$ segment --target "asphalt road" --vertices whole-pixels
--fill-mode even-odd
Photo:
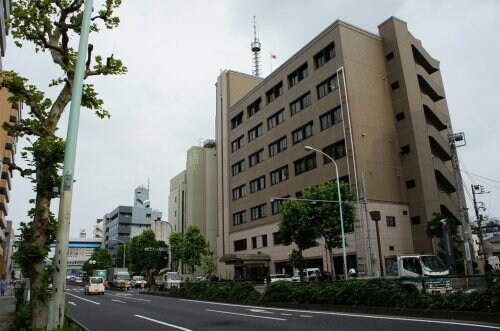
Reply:
[[[107,291],[104,295],[85,296],[82,287],[68,286],[66,296],[69,303],[70,313],[74,320],[92,331],[135,330],[245,330],[288,330],[396,330],[422,330],[429,331],[436,330],[440,331],[451,330],[455,331],[468,330],[500,330],[500,327],[477,323],[412,318],[341,313],[326,311],[316,311],[274,308],[228,304],[189,300],[156,296],[140,295],[138,290],[132,290],[128,292]]]

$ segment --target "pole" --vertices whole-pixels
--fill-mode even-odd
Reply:
[[[123,268],[125,268],[126,252],[126,245],[124,242],[123,247],[123,252],[124,250],[123,259]]]
[[[474,274],[471,255],[470,250],[470,245],[468,235],[468,231],[466,228],[467,224],[466,223],[464,214],[465,212],[462,205],[462,201],[460,193],[461,188],[461,180],[459,180],[460,174],[459,164],[456,150],[455,137],[452,130],[451,125],[448,128],[449,133],[448,136],[450,145],[452,165],[453,169],[458,208],[463,240],[464,250],[464,260],[466,261],[467,271],[467,275],[471,276]]]
[[[375,220],[376,228],[377,241],[379,258],[379,264],[381,275],[381,276],[385,276],[383,265],[382,256],[380,238],[379,227],[378,222],[381,220]]]
[[[364,173],[362,173],[362,184],[363,194],[364,196],[363,201],[365,212],[366,225],[367,229],[368,249],[369,255],[368,260],[369,258],[369,264],[368,264],[371,276],[374,276],[373,263],[374,263],[372,250],[371,241],[371,234],[368,209],[368,202],[366,188]]]
[[[56,237],[56,246],[54,260],[54,269],[52,294],[49,303],[49,312],[47,328],[49,330],[62,328],[64,323],[65,307],[65,278],[67,270],[68,245],[71,214],[72,193],[79,119],[85,70],[85,66],[90,28],[90,23],[93,4],[93,0],[86,0],[85,2],[77,58],[72,86],[72,94],[64,156],[63,173]]]
[[[311,150],[321,154],[328,158],[334,165],[336,174],[337,190],[339,205],[340,218],[341,226],[342,250],[343,258],[344,270],[344,276],[347,280],[347,261],[346,254],[345,241],[344,224],[343,220],[342,201],[341,196],[339,176],[338,167],[334,159],[330,156],[322,151],[316,149],[310,146],[306,146],[303,148],[307,151]]]

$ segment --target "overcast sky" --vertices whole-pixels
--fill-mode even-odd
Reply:
[[[490,216],[500,218],[500,176],[498,172],[500,161],[497,133],[500,117],[497,82],[500,75],[500,37],[500,1],[424,0],[415,1],[389,0],[380,1],[298,0],[255,0],[251,1],[195,0],[130,0],[124,2],[118,12],[122,23],[117,29],[90,36],[90,42],[94,44],[94,52],[122,59],[129,70],[128,75],[93,79],[111,114],[111,120],[100,120],[85,108],[80,118],[72,209],[71,237],[77,237],[80,230],[85,228],[90,237],[96,220],[120,205],[133,205],[134,187],[150,184],[150,198],[152,208],[162,211],[166,221],[168,214],[169,180],[185,168],[187,150],[204,139],[215,138],[215,82],[221,70],[230,69],[251,74],[252,62],[250,44],[253,39],[253,16],[256,15],[258,35],[261,42],[263,77],[270,73],[270,52],[278,56],[272,65],[276,68],[337,19],[378,34],[377,26],[392,15],[407,22],[410,31],[423,45],[435,59],[439,60],[454,131],[465,133],[467,145],[458,149],[465,185],[469,193],[471,183],[483,185],[488,193],[480,196]],[[37,55],[28,47],[17,49],[9,36],[7,51],[3,62],[4,70],[15,70],[43,89],[57,73],[47,55]],[[16,173],[13,182],[8,218],[17,223],[27,219],[28,200],[35,197],[31,184]],[[60,121],[61,137],[66,137],[67,116]],[[466,195],[470,215],[473,215],[471,199]],[[100,5],[104,0],[94,0],[94,6]],[[22,164],[18,151],[16,162]],[[57,199],[53,209],[57,215]]]

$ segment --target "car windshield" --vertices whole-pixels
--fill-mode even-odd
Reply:
[[[179,274],[175,273],[176,274],[167,274],[167,280],[180,280],[180,278]]]
[[[128,274],[120,275],[120,274],[116,276],[117,279],[122,280],[130,280],[130,276]]]
[[[442,272],[447,270],[447,268],[439,257],[435,256],[421,256],[421,260],[426,268],[427,268],[434,272]]]
[[[99,277],[95,277],[91,278],[90,282],[93,284],[99,284],[103,283],[103,279]]]
[[[134,275],[133,280],[137,281],[141,281],[145,279],[144,278],[143,276],[135,276]]]

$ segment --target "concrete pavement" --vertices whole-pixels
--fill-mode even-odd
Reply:
[[[14,291],[13,286],[9,285],[4,296],[0,296],[0,331],[5,330],[8,322],[12,320],[16,307],[16,299],[14,295]]]

